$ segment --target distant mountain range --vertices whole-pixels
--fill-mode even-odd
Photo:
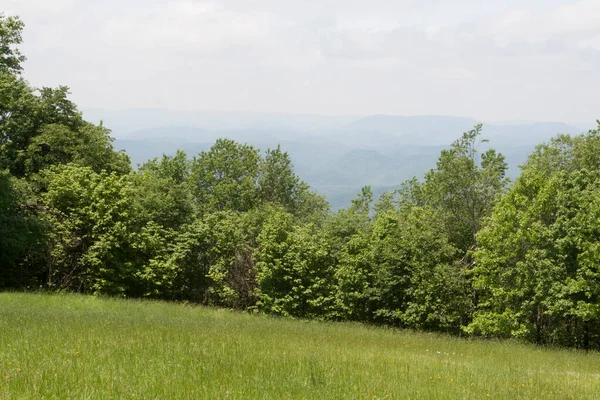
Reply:
[[[475,119],[443,116],[410,116],[376,115],[364,117],[335,117],[300,115],[152,110],[113,111],[99,110],[84,110],[84,117],[95,122],[103,121],[105,126],[112,128],[116,147],[127,151],[135,164],[182,149],[192,156],[209,148],[218,137],[226,137],[251,144],[263,150],[281,145],[290,155],[294,163],[296,172],[316,190],[326,196],[334,209],[346,207],[363,185],[371,185],[376,194],[397,188],[402,182],[415,176],[422,177],[425,171],[433,168],[441,150],[480,122]],[[578,134],[588,129],[557,122],[533,122],[529,123],[483,123],[483,139],[489,139],[490,144],[482,144],[482,150],[490,146],[502,152],[510,165],[509,175],[514,178],[518,175],[518,165],[525,161],[534,146],[547,140],[559,133]]]
[[[371,137],[371,142],[381,146],[388,146],[392,143],[397,144],[449,144],[463,132],[468,131],[481,122],[474,119],[442,116],[402,116],[376,115],[359,119],[348,124],[342,128],[345,137],[350,138],[358,144],[362,143],[367,135]],[[534,122],[532,123],[508,124],[492,124],[484,123],[484,136],[497,145],[514,145],[516,140],[519,145],[536,145],[559,133],[565,133],[572,134],[581,133],[582,129],[564,123],[546,122]]]

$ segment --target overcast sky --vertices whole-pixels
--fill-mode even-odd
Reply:
[[[163,108],[193,110],[235,110],[336,115],[396,114],[405,115],[433,114],[472,117],[488,121],[513,120],[540,120],[590,124],[600,116],[600,0],[349,0],[31,0],[2,0],[4,13],[19,15],[26,24],[22,49],[28,58],[25,76],[35,86],[69,85],[79,106],[115,109],[138,108]]]

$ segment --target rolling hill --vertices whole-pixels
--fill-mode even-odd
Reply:
[[[105,125],[115,127],[116,147],[129,152],[134,165],[164,154],[172,154],[180,148],[192,156],[207,149],[220,136],[251,144],[262,150],[280,145],[290,154],[297,173],[315,189],[327,197],[335,210],[347,206],[363,185],[371,185],[376,193],[397,188],[402,182],[415,176],[422,177],[424,172],[434,167],[440,151],[479,122],[475,119],[443,116],[408,116],[378,115],[352,118],[344,117],[295,116],[244,113],[238,114],[223,113],[158,111],[146,120],[140,120],[151,112],[141,110],[129,112],[109,113]],[[564,123],[533,122],[529,123],[484,124],[482,138],[490,140],[489,144],[482,143],[481,150],[491,146],[504,153],[509,164],[509,176],[513,178],[518,175],[518,165],[524,162],[534,147],[559,133],[576,134],[585,130]],[[158,125],[169,122],[177,125]]]

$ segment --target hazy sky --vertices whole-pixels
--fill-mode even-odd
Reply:
[[[506,0],[502,1],[476,0],[158,0],[2,0],[4,13],[20,15],[26,24],[22,49],[28,58],[25,77],[34,85],[56,86],[63,83],[71,87],[74,99],[81,107],[237,110],[338,115],[351,114],[437,114],[473,117],[489,121],[508,120],[549,120],[589,124],[600,117],[600,0]]]

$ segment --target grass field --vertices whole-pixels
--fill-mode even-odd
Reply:
[[[131,399],[296,398],[329,399],[347,398],[352,399],[600,399],[600,354],[541,348],[508,342],[488,342],[346,324],[293,321],[176,304],[95,298],[86,296],[0,293],[0,398],[13,399]]]

